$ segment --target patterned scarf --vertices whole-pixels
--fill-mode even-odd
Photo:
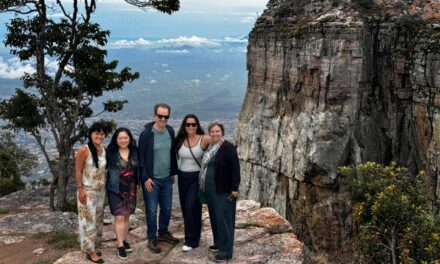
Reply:
[[[215,155],[223,143],[225,138],[221,138],[217,143],[213,144],[210,145],[204,154],[202,161],[202,164],[199,176],[199,179],[200,189],[205,192],[205,183],[207,171],[208,166],[211,160]]]

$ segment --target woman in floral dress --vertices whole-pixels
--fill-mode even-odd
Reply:
[[[98,237],[102,237],[103,212],[103,208],[105,196],[106,164],[105,149],[103,145],[103,141],[108,133],[108,127],[103,122],[96,122],[90,127],[88,137],[89,140],[87,144],[79,149],[76,155],[75,162],[75,168],[77,192],[78,217],[79,229],[79,238],[81,246],[81,250],[85,253],[88,259],[95,263],[103,263],[102,254],[94,249]]]

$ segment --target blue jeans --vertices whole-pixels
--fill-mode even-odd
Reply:
[[[148,192],[143,185],[143,195],[145,207],[147,227],[147,236],[148,240],[155,240],[157,237],[157,209],[158,205],[160,206],[159,225],[159,231],[158,229],[159,236],[168,232],[168,228],[171,216],[172,202],[173,184],[170,176],[164,178],[153,178],[154,185],[152,192]]]

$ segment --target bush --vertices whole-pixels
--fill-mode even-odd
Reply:
[[[14,136],[9,132],[0,132],[0,196],[22,189],[25,186],[21,179],[21,176],[30,176],[32,169],[36,164],[36,157],[25,150],[19,147],[14,141]]]
[[[401,262],[408,263],[434,263],[440,259],[440,219],[434,212],[432,206],[434,200],[429,189],[427,176],[422,172],[415,176],[411,175],[407,169],[399,167],[394,164],[383,166],[379,164],[369,162],[356,167],[340,167],[342,189],[346,190],[354,209],[354,219],[359,223],[358,250],[368,263],[397,263]]]

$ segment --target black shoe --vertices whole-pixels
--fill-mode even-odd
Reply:
[[[215,261],[215,262],[219,263],[226,262],[229,260],[231,260],[231,258],[227,258],[225,257],[220,255],[216,255],[214,259]]]
[[[211,246],[209,246],[209,251],[214,252],[218,252],[219,250],[219,248],[217,246],[213,245]]]
[[[129,244],[129,243],[124,240],[123,242],[123,246],[124,246],[126,252],[128,253],[133,252],[133,250]]]
[[[163,241],[167,242],[171,244],[177,244],[181,241],[180,240],[172,236],[170,232],[168,232],[164,234],[158,236],[157,240],[159,241]]]
[[[86,258],[91,261],[95,263],[104,263],[104,260],[101,258],[100,258],[97,260],[93,260],[89,254],[86,254]]]
[[[159,253],[161,252],[161,248],[157,246],[157,241],[156,239],[154,240],[148,240],[147,246],[152,253]]]
[[[117,254],[120,259],[125,260],[128,258],[125,248],[122,246],[123,247],[118,247],[117,250],[118,251]]]
[[[102,256],[102,252],[100,251],[96,251],[96,255],[100,257]]]

